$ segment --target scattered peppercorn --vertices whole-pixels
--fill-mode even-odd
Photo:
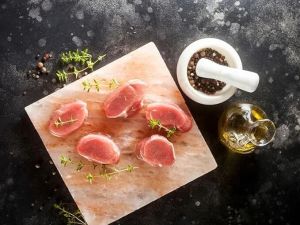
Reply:
[[[39,53],[35,56],[36,64],[33,64],[32,69],[27,71],[27,76],[28,78],[33,77],[31,78],[39,79],[40,75],[45,74],[43,75],[48,75],[49,73],[49,71],[47,69],[45,64],[47,60],[51,59],[53,57],[51,53],[45,52],[41,58],[41,55]]]
[[[38,62],[37,64],[37,68],[40,69],[42,69],[44,65],[42,62]]]
[[[215,62],[221,65],[229,66],[226,60],[225,61],[225,57],[218,52],[210,48],[205,48],[207,49],[202,49],[195,53],[190,60],[188,64],[187,71],[187,75],[190,83],[194,89],[204,92],[206,94],[210,95],[214,94],[218,91],[222,90],[225,86],[227,84],[223,82],[218,80],[205,78],[200,77],[196,75],[196,66],[198,62],[201,58],[206,58]]]

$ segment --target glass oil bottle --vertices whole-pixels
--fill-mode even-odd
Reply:
[[[220,118],[218,126],[219,140],[230,150],[239,153],[245,154],[254,151],[256,146],[262,146],[266,145],[272,141],[274,137],[276,128],[273,122],[267,118],[266,114],[262,109],[257,106],[250,104],[245,104],[242,103],[238,104],[231,105],[228,109],[224,111]]]

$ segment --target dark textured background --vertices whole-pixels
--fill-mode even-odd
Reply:
[[[79,48],[89,48],[94,54],[107,53],[108,58],[96,67],[102,66],[148,42],[155,41],[174,77],[177,59],[186,45],[198,39],[206,37],[214,37],[222,39],[234,46],[240,55],[245,69],[256,71],[260,74],[261,80],[258,90],[252,94],[238,91],[230,101],[216,106],[203,106],[186,100],[219,166],[216,170],[124,218],[113,224],[132,225],[205,224],[299,224],[300,182],[300,153],[299,149],[300,111],[299,99],[300,53],[299,29],[300,19],[300,0],[243,0],[239,1],[225,0],[166,1],[134,0],[93,0],[0,0],[0,147],[0,225],[34,225],[65,224],[64,219],[57,214],[52,205],[57,202],[70,203],[70,208],[75,207],[72,199],[45,150],[43,145],[24,111],[25,106],[52,92],[62,85],[53,83],[54,73],[36,80],[26,78],[26,72],[34,61],[35,54],[39,52],[52,51],[56,57],[61,51]],[[239,155],[228,152],[217,140],[217,121],[222,111],[231,102],[248,102],[260,105],[275,122],[277,126],[277,135],[273,143],[248,155]],[[56,62],[54,60],[47,65],[54,71]]]

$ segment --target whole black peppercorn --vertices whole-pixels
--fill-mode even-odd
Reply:
[[[228,66],[228,64],[226,60],[225,61],[225,57],[218,52],[210,48],[206,48],[199,51],[194,54],[191,58],[188,64],[187,73],[188,78],[190,83],[195,89],[203,92],[209,95],[213,94],[217,91],[222,90],[222,88],[226,85],[224,82],[212,79],[204,78],[196,76],[196,71],[195,73],[197,62],[202,58],[206,58],[222,65]]]

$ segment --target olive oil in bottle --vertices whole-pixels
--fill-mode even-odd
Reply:
[[[274,137],[275,133],[275,126],[273,122],[267,118],[266,114],[262,109],[257,106],[250,104],[234,104],[227,109],[221,116],[218,126],[219,136],[220,141],[230,150],[236,152],[244,154],[252,152],[256,146],[262,146],[266,145],[272,141]]]

